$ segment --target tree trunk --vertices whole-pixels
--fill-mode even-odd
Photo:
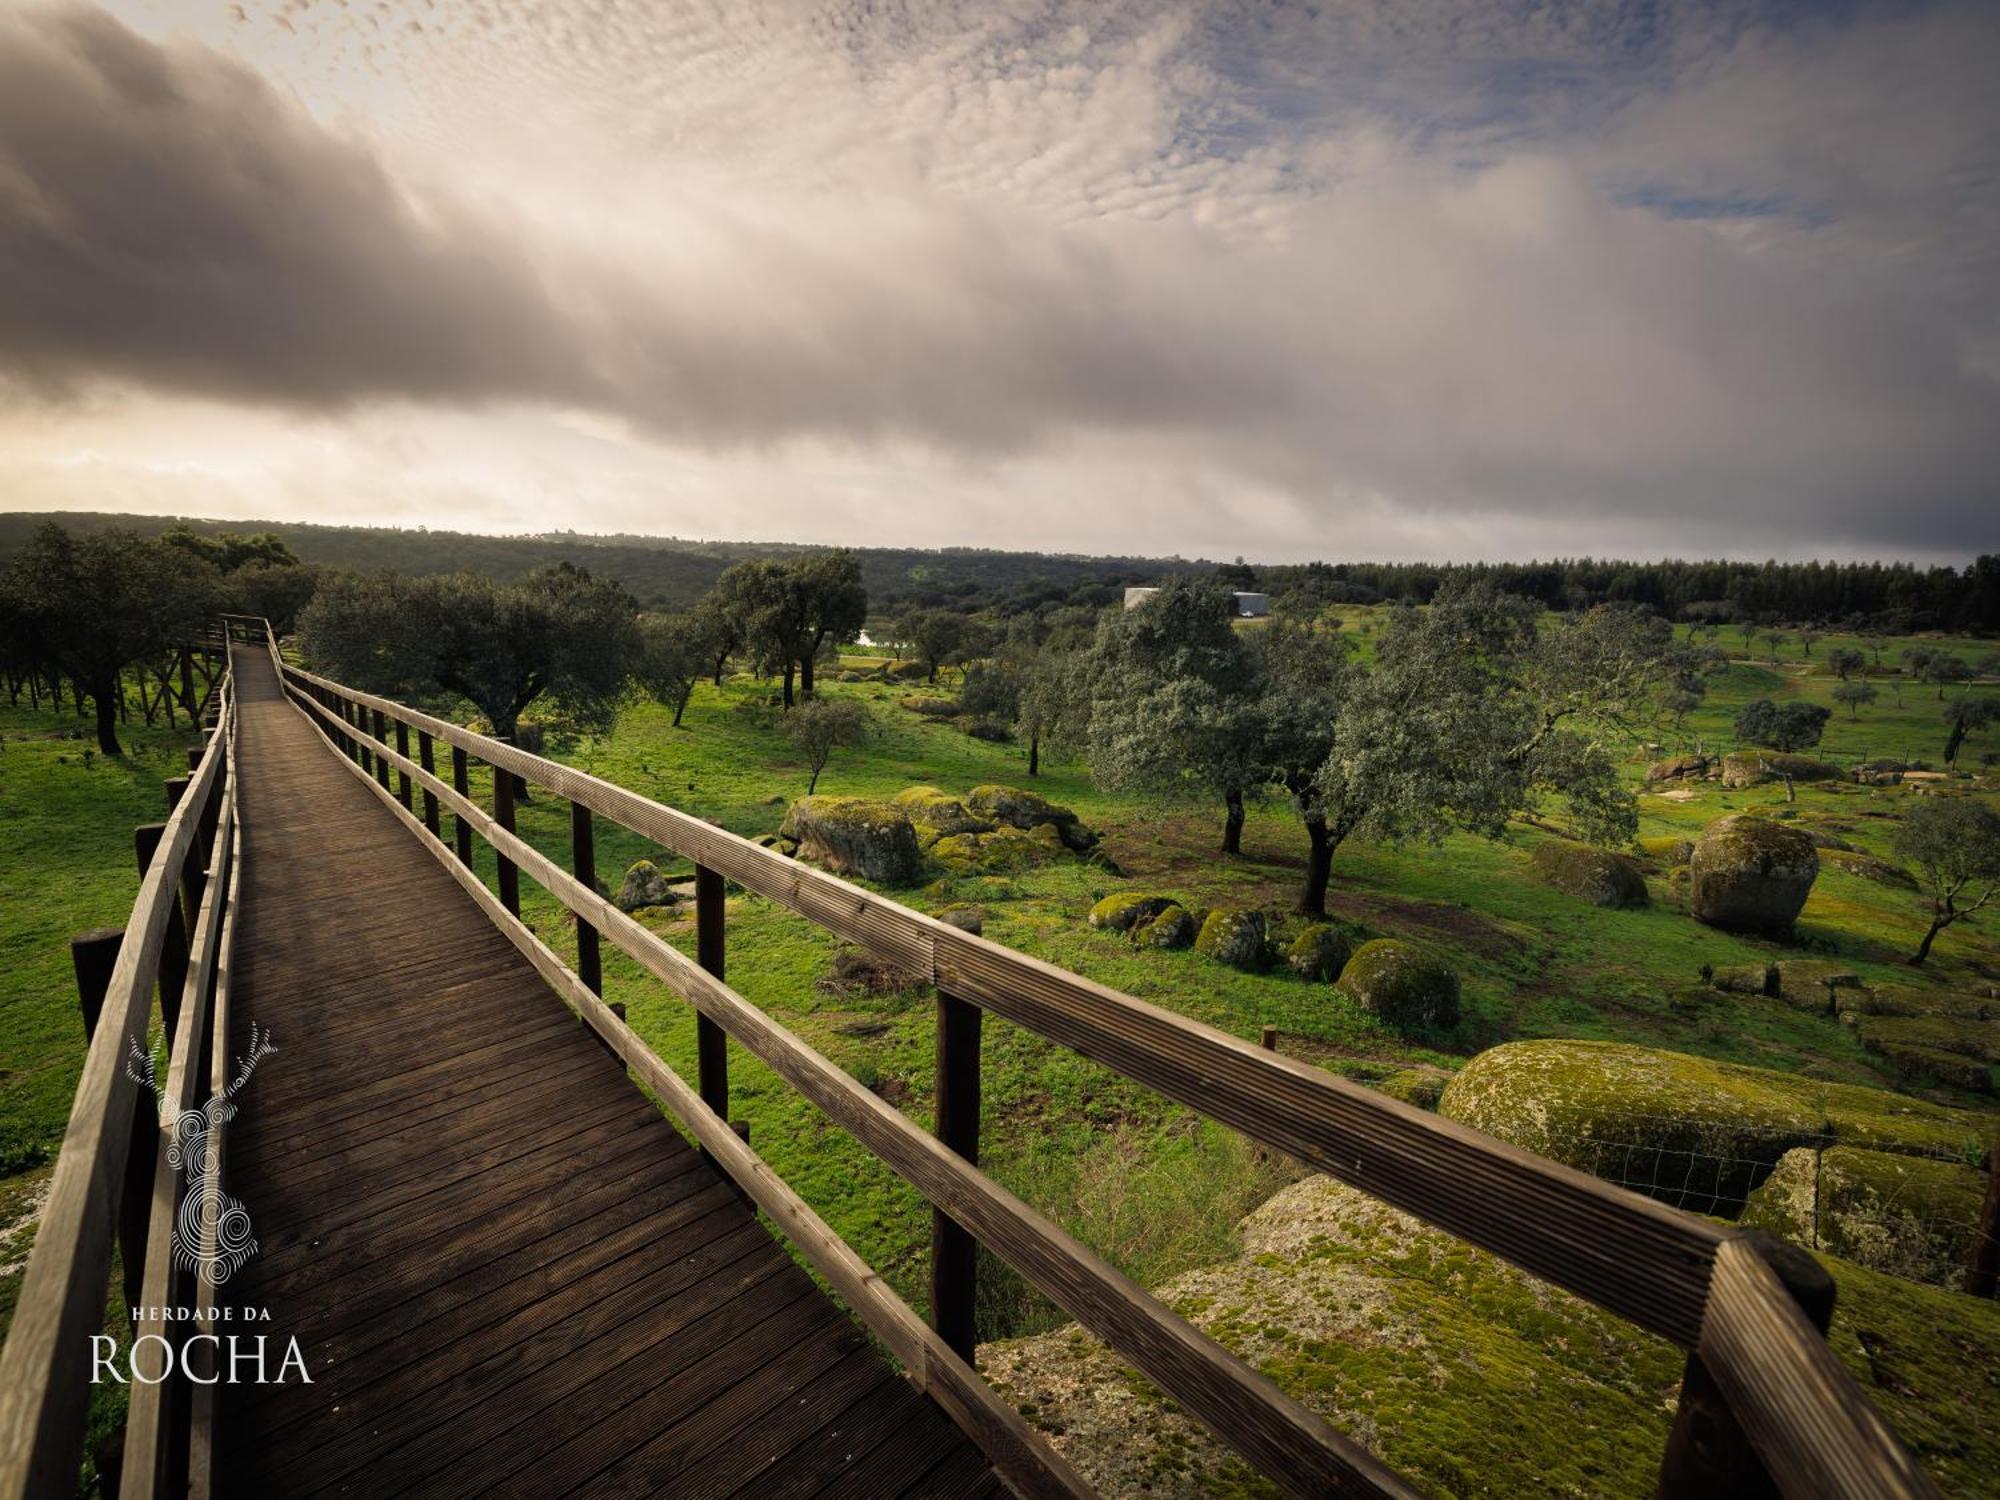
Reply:
[[[679,696],[674,708],[672,723],[673,727],[681,727],[683,715],[688,704],[691,699],[693,683],[691,681],[685,690]]]
[[[783,707],[788,710],[794,707],[795,702],[794,689],[795,663],[787,659],[783,675]]]
[[[1039,733],[1031,733],[1028,773],[1031,777],[1039,775]]]
[[[816,793],[817,780],[823,769],[823,764],[813,767],[809,780],[808,793],[809,797]]]
[[[724,671],[729,653],[725,651],[715,657],[713,672],[713,685],[719,688],[722,684]]]
[[[493,719],[494,738],[512,746],[516,743],[518,734],[518,714],[503,716],[494,712],[488,716]],[[529,784],[524,779],[516,774],[513,778],[514,786],[514,798],[517,804],[531,800]],[[495,767],[494,775],[508,774]]]
[[[811,652],[800,657],[799,689],[801,698],[810,698],[814,691],[814,665]]]
[[[1950,921],[1950,917],[1940,917],[1933,920],[1920,944],[1916,953],[1907,960],[1908,966],[1919,967],[1923,965],[1937,935]]]
[[[1943,761],[1948,767],[1954,765],[1966,731],[1964,722],[1961,720],[1953,723],[1944,752]]]
[[[1244,801],[1241,790],[1232,788],[1225,793],[1226,817],[1221,853],[1232,855],[1241,855],[1241,838],[1245,817]]]
[[[190,647],[183,646],[180,651],[178,664],[182,705],[192,721],[199,719],[199,705],[195,694]]]
[[[1309,839],[1309,854],[1306,880],[1296,909],[1303,915],[1324,917],[1326,913],[1325,903],[1335,847],[1323,813],[1305,815],[1304,820]]]
[[[118,675],[114,673],[108,679],[99,681],[92,691],[96,709],[96,731],[100,751],[109,756],[121,756],[122,752],[116,733],[118,704],[120,695],[117,690],[119,682]]]

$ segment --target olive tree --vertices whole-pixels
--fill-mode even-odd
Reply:
[[[1825,706],[1794,700],[1779,704],[1768,698],[1760,698],[1746,705],[1736,716],[1735,737],[1745,744],[1787,753],[1795,753],[1818,744],[1831,713]]]
[[[1279,618],[1252,637],[1253,709],[1246,717],[1261,780],[1284,791],[1309,836],[1307,870],[1295,907],[1301,914],[1324,916],[1333,858],[1341,843],[1353,832],[1358,820],[1353,803],[1330,805],[1319,773],[1333,749],[1337,729],[1360,675],[1345,641],[1332,629],[1295,618]]]
[[[1947,705],[1942,715],[1949,728],[1943,759],[1947,766],[1955,765],[1966,736],[2000,722],[2000,697],[1967,697],[1954,700]]]
[[[48,668],[69,678],[79,693],[93,700],[98,749],[112,757],[122,753],[116,732],[126,668],[182,647],[213,616],[219,602],[219,581],[213,566],[165,543],[114,530],[75,536],[53,523],[40,528],[8,571],[6,587],[17,640],[31,644]]]
[[[634,660],[633,680],[649,698],[672,710],[672,725],[679,728],[696,683],[708,674],[709,660],[702,622],[693,611],[642,616],[638,623],[638,647]]]
[[[1139,607],[1107,614],[1098,627],[1085,670],[1090,706],[1086,739],[1092,777],[1105,789],[1141,791],[1166,799],[1224,802],[1223,853],[1240,854],[1246,792],[1260,780],[1260,756],[1256,742],[1255,672],[1250,649],[1233,627],[1233,592],[1212,578],[1170,578]]]
[[[622,587],[564,562],[509,584],[471,573],[412,578],[393,574],[342,577],[325,582],[300,619],[301,646],[313,664],[355,686],[384,694],[455,695],[478,707],[497,738],[513,740],[530,705],[551,702],[573,732],[600,732],[611,727],[640,652],[634,603]]]
[[[1844,681],[1854,673],[1859,671],[1866,665],[1866,659],[1860,651],[1847,648],[1836,648],[1829,651],[1826,661],[1829,668],[1835,673],[1836,677]]]
[[[1908,964],[1921,967],[1940,932],[1984,908],[2000,890],[2000,812],[1966,798],[1935,798],[1921,802],[1908,813],[1892,834],[1892,849],[1917,874],[1931,910],[1928,928]]]
[[[1859,706],[1874,702],[1879,696],[1879,691],[1872,685],[1856,679],[1839,682],[1833,689],[1831,696],[1837,702],[1849,708],[1851,718],[1857,718]]]
[[[870,729],[869,713],[860,705],[848,698],[815,698],[806,702],[785,718],[785,733],[806,757],[810,772],[807,794],[813,795],[817,782],[836,748],[859,746],[866,742]]]

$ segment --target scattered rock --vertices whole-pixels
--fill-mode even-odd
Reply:
[[[1739,789],[1786,778],[1796,782],[1813,782],[1845,779],[1845,774],[1838,766],[1808,757],[1771,751],[1753,750],[1730,752],[1722,757],[1722,781],[1725,788]]]
[[[899,792],[893,800],[909,817],[916,831],[920,845],[927,848],[936,843],[939,838],[959,834],[992,832],[996,824],[972,815],[961,801],[935,787],[914,785]]]
[[[908,711],[929,717],[952,717],[960,711],[958,700],[940,697],[919,695],[902,698],[899,705]]]
[[[780,832],[798,840],[800,855],[838,873],[854,874],[887,885],[911,885],[922,878],[923,860],[912,822],[904,810],[891,801],[811,795],[792,804]]]
[[[1436,1110],[1442,1094],[1452,1075],[1443,1069],[1427,1066],[1417,1066],[1392,1073],[1374,1086],[1381,1091],[1406,1103],[1428,1110]]]
[[[1331,981],[1337,978],[1352,956],[1354,944],[1346,932],[1332,923],[1315,923],[1305,927],[1289,944],[1285,954],[1286,962],[1293,972],[1309,980]]]
[[[1864,1014],[1854,1018],[1856,1034],[1863,1047],[1901,1065],[1973,1092],[1987,1093],[1993,1091],[1992,1066],[2000,1061],[2000,1022],[1973,1016],[1933,1013],[1912,1015]]]
[[[946,907],[936,914],[939,921],[974,935],[983,935],[984,912],[981,907],[960,904]]]
[[[1458,1021],[1460,990],[1457,974],[1419,947],[1396,939],[1376,939],[1357,948],[1339,975],[1338,988],[1363,1008],[1393,1027],[1408,1029],[1450,1027]]]
[[[1711,763],[1709,757],[1689,755],[1655,761],[1648,768],[1644,779],[1649,783],[1701,778],[1707,774]]]
[[[1264,968],[1267,963],[1265,918],[1261,911],[1219,908],[1210,912],[1201,926],[1194,944],[1196,951],[1232,967],[1253,972]]]
[[[1184,949],[1193,946],[1201,925],[1192,913],[1177,904],[1167,907],[1154,917],[1140,920],[1131,927],[1130,935],[1133,944],[1172,950]]]
[[[1083,825],[1071,809],[1052,803],[1037,793],[1019,788],[990,784],[974,788],[965,801],[974,815],[1017,829],[1033,830],[1052,824],[1062,845],[1076,853],[1089,853],[1098,846],[1098,835]]]
[[[1551,887],[1600,907],[1617,908],[1644,906],[1649,900],[1644,876],[1635,862],[1612,851],[1553,838],[1536,847],[1531,861],[1539,877]]]
[[[961,833],[940,838],[930,847],[930,856],[953,873],[1005,874],[1031,868],[1066,852],[1054,825],[1045,824],[1029,831],[1003,826],[984,833]]]
[[[1138,922],[1151,919],[1177,904],[1172,897],[1125,891],[1107,895],[1093,906],[1087,918],[1090,927],[1118,931],[1128,930]]]
[[[1914,891],[1919,885],[1914,875],[1903,868],[1864,852],[1841,848],[1820,848],[1822,865],[1883,884]]]
[[[1836,1145],[1823,1151],[1802,1147],[1786,1153],[1760,1187],[1750,1194],[1740,1222],[1747,1227],[1763,1227],[1797,1243],[1838,1255],[1881,1272],[1959,1290],[1977,1233],[1988,1173],[1969,1165]]]
[[[678,898],[670,887],[666,876],[650,860],[640,860],[628,867],[614,902],[622,910],[629,912],[645,908],[673,906]]]
[[[1689,910],[1701,921],[1721,928],[1788,935],[1817,877],[1820,859],[1809,838],[1796,829],[1745,814],[1735,814],[1712,822],[1697,841],[1690,863]]]
[[[1710,982],[1715,989],[1731,993],[1763,995],[1776,994],[1776,977],[1775,966],[1768,964],[1745,964],[1717,967],[1712,970]]]
[[[2000,1000],[1961,991],[1937,990],[1908,985],[1878,985],[1866,990],[1844,992],[1839,998],[1841,1010],[1858,1015],[1901,1016],[1944,1016],[1965,1019],[2000,1020]]]
[[[1832,1014],[1837,1007],[1836,991],[1863,988],[1859,975],[1845,965],[1821,960],[1784,960],[1773,965],[1773,986],[1770,992],[1797,1008],[1815,1013]]]
[[[902,993],[920,987],[924,982],[921,976],[855,948],[841,948],[834,953],[828,972],[817,984],[823,992],[838,996],[879,996]]]

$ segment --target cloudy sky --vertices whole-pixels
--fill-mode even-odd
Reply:
[[[449,527],[1006,546],[1254,558],[1776,554],[1961,559],[2000,537],[2000,5],[1351,0],[1069,5],[1023,0],[241,0],[122,0],[112,5],[0,6],[0,509],[76,508]]]

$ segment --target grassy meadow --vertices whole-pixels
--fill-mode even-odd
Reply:
[[[1463,1018],[1453,1030],[1411,1038],[1383,1027],[1323,982],[1230,970],[1194,953],[1144,950],[1085,925],[1090,906],[1115,889],[1155,891],[1197,903],[1289,908],[1304,867],[1305,833],[1282,800],[1252,806],[1241,859],[1220,856],[1221,808],[1163,806],[1097,791],[1081,762],[1049,760],[1031,783],[1025,746],[986,742],[898,705],[944,687],[842,680],[828,671],[822,692],[854,698],[872,712],[872,741],[834,754],[820,792],[883,797],[923,783],[959,796],[985,782],[1030,786],[1097,829],[1122,875],[1069,856],[1012,875],[948,876],[895,896],[925,911],[968,902],[983,909],[986,936],[1250,1040],[1276,1025],[1282,1051],[1368,1083],[1415,1063],[1449,1067],[1504,1040],[1569,1036],[1638,1042],[1991,1109],[1994,1101],[1901,1075],[1834,1020],[1754,996],[1690,1002],[1702,967],[1802,955],[1842,959],[1871,983],[1900,981],[1926,923],[1917,893],[1826,865],[1789,946],[1722,933],[1692,921],[1660,869],[1643,910],[1601,910],[1538,883],[1528,862],[1545,829],[1518,822],[1498,841],[1454,837],[1441,847],[1351,844],[1338,852],[1329,907],[1376,935],[1416,938],[1446,956],[1463,980]],[[87,754],[82,719],[0,708],[0,938],[7,962],[0,969],[0,1207],[13,1225],[0,1266],[0,1316],[12,1305],[39,1189],[58,1144],[84,1049],[65,944],[72,932],[122,921],[135,891],[131,827],[162,816],[161,780],[180,770],[189,734],[128,728],[123,761]],[[1237,1253],[1239,1219],[1298,1174],[1234,1135],[995,1017],[986,1021],[982,1161],[991,1173],[1144,1283],[1154,1284]],[[732,889],[728,912],[728,976],[732,985],[887,1100],[928,1122],[935,1017],[926,991],[885,976],[878,985],[834,983],[838,940],[771,902]],[[808,779],[767,684],[740,676],[697,687],[681,728],[654,704],[630,706],[612,733],[560,748],[560,758],[751,838],[773,833]],[[918,1196],[740,1049],[731,1048],[732,1114],[750,1123],[754,1145],[915,1307],[925,1307],[930,1213]],[[1945,736],[1935,685],[1895,684],[1901,640],[1867,674],[1883,692],[1856,717],[1832,703],[1825,654],[1843,638],[1823,637],[1804,661],[1795,640],[1778,656],[1728,630],[1717,643],[1732,657],[1684,725],[1628,759],[1634,786],[1657,753],[1731,748],[1734,712],[1753,697],[1804,698],[1835,707],[1818,755],[1845,763],[1884,755],[1939,763]],[[1642,792],[1640,836],[1689,835],[1724,813],[1760,809],[1821,826],[1885,861],[1896,817],[1917,793],[1910,786],[1801,785],[1792,805],[1778,783],[1733,792],[1710,780]],[[605,950],[606,990],[672,1067],[694,1076],[693,1012],[614,950]],[[987,1256],[980,1313],[983,1338],[1034,1334],[1063,1318]],[[1930,972],[1963,984],[2000,979],[2000,940],[1991,917],[1953,927],[1937,943]],[[650,857],[675,879],[690,867],[599,820],[598,869],[612,891],[630,862]],[[539,793],[520,807],[521,832],[552,855],[567,857],[568,806]],[[564,910],[524,880],[524,916],[561,952],[575,949]],[[692,953],[692,907],[643,911],[641,921]],[[1342,609],[1344,629],[1366,650],[1383,611]],[[1991,730],[1966,743],[1961,768],[2000,748]],[[866,670],[880,660],[851,650],[842,665]],[[1945,692],[2000,693],[1990,679]],[[1947,642],[1975,661],[1980,643]]]

